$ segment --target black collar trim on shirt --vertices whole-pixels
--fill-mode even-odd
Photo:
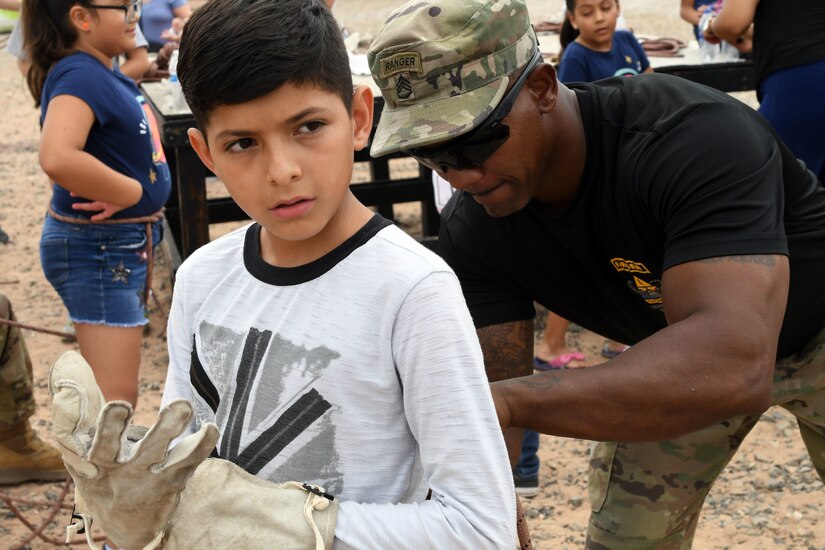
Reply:
[[[336,248],[317,260],[301,266],[289,268],[278,267],[267,263],[262,259],[260,252],[260,236],[261,226],[257,223],[250,226],[246,233],[244,247],[244,263],[247,270],[251,275],[265,283],[280,286],[298,285],[315,279],[326,273],[347,257],[354,251],[367,242],[382,229],[393,223],[376,213],[361,229]]]

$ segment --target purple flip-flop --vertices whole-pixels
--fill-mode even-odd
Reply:
[[[548,361],[545,361],[537,357],[534,357],[534,368],[541,371],[566,369],[568,364],[572,361],[582,361],[586,359],[586,356],[580,352],[573,352],[566,354],[562,354]]]

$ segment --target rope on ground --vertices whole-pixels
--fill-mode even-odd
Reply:
[[[74,502],[64,502],[73,484],[70,477],[63,483],[61,491],[57,499],[53,501],[45,500],[37,500],[20,498],[0,490],[0,499],[18,520],[29,529],[30,534],[10,548],[10,550],[21,550],[26,547],[29,542],[36,538],[40,539],[55,546],[75,545],[86,544],[86,537],[68,542],[48,535],[43,532],[52,522],[60,510],[73,510]],[[15,503],[27,506],[47,507],[48,516],[37,527],[25,518]],[[104,536],[94,537],[95,542],[105,540]]]
[[[72,333],[60,331],[56,331],[35,326],[21,323],[7,319],[0,318],[0,325],[7,325],[13,327],[39,332],[64,338],[67,341],[76,341],[76,336]]]
[[[550,21],[541,21],[533,25],[535,32],[539,33],[544,32],[550,33],[554,33],[558,34],[560,31],[562,26],[562,22]]]
[[[638,40],[642,47],[648,57],[684,57],[679,51],[688,45],[683,41],[673,38],[660,38],[654,39],[639,37]]]

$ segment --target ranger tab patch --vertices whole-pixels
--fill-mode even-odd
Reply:
[[[380,72],[379,76],[382,78],[387,78],[395,74],[403,72],[409,72],[422,73],[423,70],[420,52],[401,52],[384,58],[380,62]]]

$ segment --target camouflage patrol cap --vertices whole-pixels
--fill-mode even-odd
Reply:
[[[510,73],[529,62],[538,45],[524,0],[412,0],[392,13],[370,45],[368,59],[373,78],[381,90],[385,103],[371,148],[371,155],[378,156],[413,147],[419,147],[452,139],[478,126],[493,110],[507,90]]]

